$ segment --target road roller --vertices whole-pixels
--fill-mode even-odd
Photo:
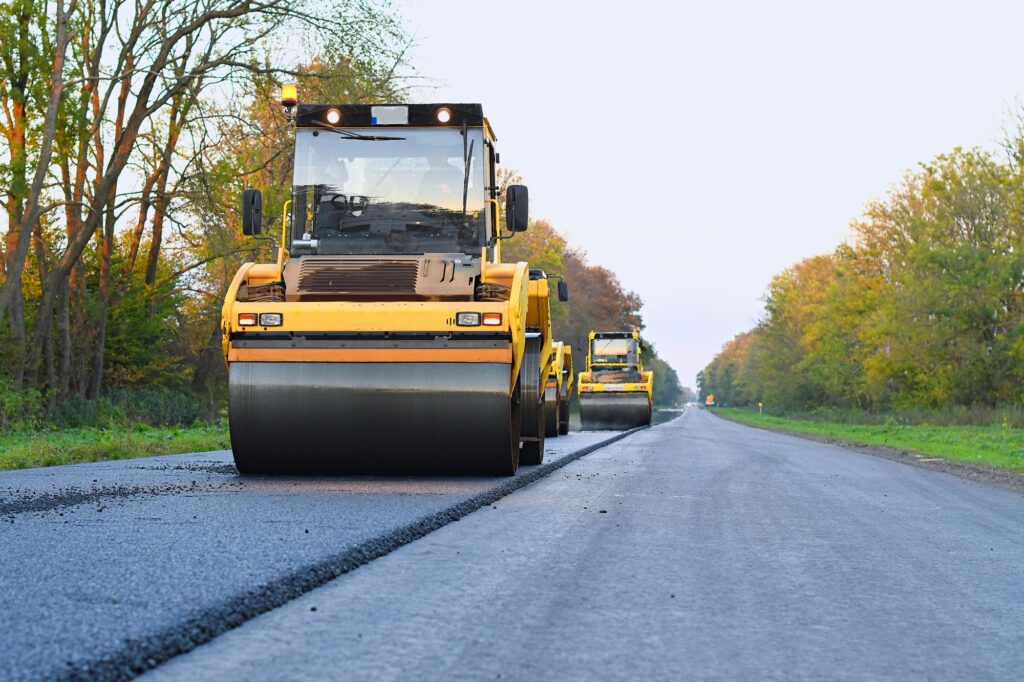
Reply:
[[[588,338],[587,371],[579,373],[577,381],[582,430],[623,430],[651,424],[652,414],[653,371],[644,371],[642,358],[644,347],[638,331],[614,332],[590,332]]]
[[[528,228],[528,188],[514,184],[498,194],[496,137],[479,104],[299,104],[293,88],[285,87],[281,102],[295,134],[291,196],[280,211],[281,230],[275,263],[243,263],[228,290],[222,314],[223,349],[229,376],[229,427],[234,460],[240,472],[270,474],[432,474],[513,475],[520,464],[544,459],[544,382],[550,367],[551,332],[546,275],[522,262],[502,263],[501,242]],[[242,233],[257,237],[264,225],[262,193],[248,188],[242,200]]]
[[[529,304],[526,320],[526,335],[528,346],[533,340],[538,356],[536,363],[529,362],[530,371],[528,379],[524,377],[522,400],[524,408],[520,438],[522,442],[521,463],[534,465],[543,463],[545,437],[549,434],[546,423],[550,408],[546,386],[555,358],[555,343],[553,339],[550,309],[550,298],[549,275],[540,269],[529,269]],[[568,301],[568,286],[564,279],[558,278],[557,295],[562,302]],[[527,405],[537,405],[539,419],[535,421],[532,414],[527,418],[525,410]],[[539,375],[535,375],[532,370],[535,363],[540,369]],[[532,383],[536,376],[537,384]],[[531,351],[528,347],[528,359]]]
[[[569,402],[574,379],[572,360],[571,346],[562,342],[555,342],[552,351],[552,362],[545,389],[545,436],[554,437],[567,434],[569,426]]]

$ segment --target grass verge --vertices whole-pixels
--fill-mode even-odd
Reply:
[[[866,445],[874,445],[912,452],[923,456],[938,457],[1024,474],[1024,430],[1004,425],[940,425],[918,424],[854,424],[779,417],[737,408],[718,408],[714,411],[722,416],[741,423]]]
[[[230,447],[227,424],[184,427],[153,427],[139,425],[126,429],[108,429],[80,428],[55,431],[17,432],[0,435],[0,470],[16,469],[142,457],[156,455],[225,449]]]

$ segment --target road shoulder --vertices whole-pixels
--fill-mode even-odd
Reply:
[[[1024,493],[1024,475],[1008,471],[971,463],[947,459],[943,457],[924,455],[907,450],[876,445],[868,445],[846,440],[810,434],[798,431],[744,422],[719,413],[715,411],[709,411],[713,416],[728,422],[742,426],[800,438],[825,444],[834,445],[865,454],[917,467],[945,473],[974,482],[997,487],[1019,493]]]

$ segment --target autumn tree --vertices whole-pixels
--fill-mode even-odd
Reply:
[[[205,374],[209,357],[219,287],[251,245],[239,241],[227,196],[248,180],[282,181],[288,136],[268,93],[285,77],[306,80],[310,91],[330,96],[379,97],[396,93],[408,41],[390,10],[368,0],[341,0],[315,4],[306,0],[265,0],[241,3],[228,0],[50,0],[17,0],[0,7],[0,62],[9,77],[0,80],[0,175],[5,207],[0,222],[0,339],[4,340],[1,371],[13,385],[43,388],[52,404],[74,395],[96,398],[109,378],[120,384],[187,384],[191,373]],[[301,64],[270,45],[305,43],[309,57]],[[202,320],[202,342],[192,338],[196,320]],[[257,81],[263,91],[245,90]]]
[[[1024,374],[1024,203],[1021,134],[1006,145],[1008,153],[1002,160],[985,151],[956,149],[938,157],[907,176],[883,199],[871,202],[853,226],[853,239],[829,255],[807,259],[774,277],[766,295],[765,316],[757,328],[727,344],[701,375],[706,391],[747,403],[757,399],[776,409],[925,407],[1020,404]]]

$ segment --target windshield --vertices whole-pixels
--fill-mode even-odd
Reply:
[[[623,364],[634,365],[638,363],[635,340],[631,338],[618,338],[602,339],[598,338],[593,340],[592,351],[592,362],[598,364]]]
[[[465,139],[460,128],[387,128],[385,140],[350,137],[328,130],[299,130],[296,134],[293,200],[293,238],[318,240],[318,254],[365,254],[478,253],[486,242],[483,143],[481,129],[468,129]],[[384,137],[380,128],[343,129],[350,134]]]

